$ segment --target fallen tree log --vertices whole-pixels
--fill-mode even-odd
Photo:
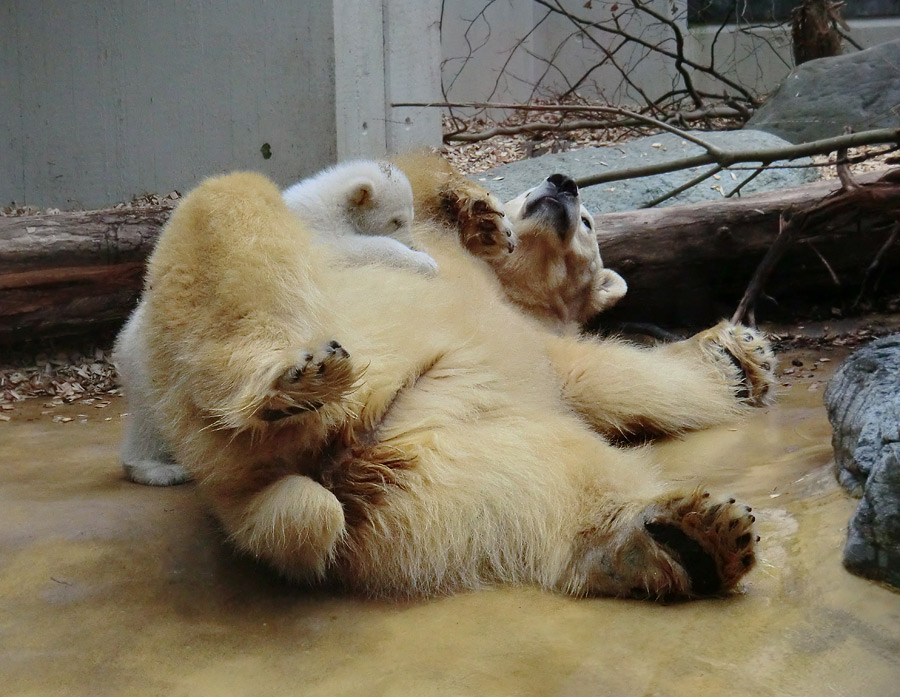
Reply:
[[[842,187],[840,180],[829,180],[739,199],[601,215],[596,220],[600,248],[605,265],[622,273],[629,285],[628,295],[613,309],[597,318],[600,325],[622,322],[650,322],[664,326],[702,326],[732,315],[755,271],[779,234],[779,218],[811,208]],[[790,318],[818,309],[853,305],[865,283],[880,286],[880,292],[900,292],[900,246],[892,243],[892,231],[900,215],[900,169],[859,176],[856,185],[877,187],[877,205],[860,206],[852,215],[837,215],[800,231],[767,280],[764,299],[757,311],[757,318]]]
[[[841,185],[834,180],[732,200],[603,215],[597,218],[598,239],[605,264],[623,274],[629,284],[629,293],[617,307],[601,316],[600,322],[651,322],[665,326],[701,326],[732,314],[758,264],[777,236],[779,216],[788,208],[813,204]],[[0,345],[46,337],[88,333],[115,328],[132,310],[141,289],[144,262],[172,209],[164,206],[0,218]],[[813,303],[839,303],[857,292],[867,269],[879,251],[881,272],[900,268],[900,247],[882,250],[897,213],[887,204],[884,211],[862,211],[858,219],[836,221],[836,226],[803,232],[770,278],[766,290],[784,310],[799,311]],[[777,308],[770,304],[759,308],[763,318]],[[876,180],[876,174],[858,178],[859,185]],[[894,196],[900,201],[900,185],[894,187]]]
[[[135,305],[142,285],[144,263],[171,211],[171,206],[149,206],[44,215],[0,217],[0,344],[24,341],[42,337],[89,333],[109,329],[122,321]]]

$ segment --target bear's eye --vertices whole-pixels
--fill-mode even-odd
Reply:
[[[586,216],[582,216],[581,218],[581,222],[589,229],[591,229],[591,224],[590,220]]]
[[[405,223],[403,219],[399,218],[394,218],[391,222],[395,230],[398,230],[404,227]]]

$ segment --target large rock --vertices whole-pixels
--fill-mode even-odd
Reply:
[[[852,495],[863,497],[850,522],[843,563],[853,573],[900,587],[900,334],[874,341],[848,358],[839,368],[825,392],[825,402],[833,429],[833,443],[838,480]]]
[[[576,179],[587,175],[649,165],[702,154],[704,149],[673,134],[665,133],[615,145],[588,148],[523,160],[500,166],[472,177],[505,202],[556,172],[560,172]],[[693,179],[710,165],[634,179],[611,182],[581,189],[583,200],[590,213],[597,214],[633,210]],[[660,205],[679,205],[721,199],[753,172],[746,170],[731,171],[726,170]],[[705,132],[695,131],[690,132],[723,149],[740,150],[755,148],[770,148],[789,145],[782,138],[761,131],[743,130],[739,131]],[[754,179],[741,192],[746,194],[800,185],[818,179],[816,169],[770,169]],[[794,163],[810,162],[806,157]]]
[[[859,52],[809,61],[795,68],[781,86],[747,123],[747,127],[773,133],[793,143],[806,142],[841,135],[847,125],[857,132],[865,130],[900,126],[900,38]]]

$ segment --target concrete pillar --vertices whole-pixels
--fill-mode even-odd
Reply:
[[[382,0],[334,0],[335,70],[334,78],[335,92],[335,123],[338,160],[382,157],[386,151],[387,138],[386,134],[385,73]]]
[[[337,150],[339,160],[381,157],[388,153],[429,145],[439,145],[441,141],[441,110],[433,108],[392,108],[391,103],[410,101],[440,101],[440,59],[439,2],[435,0],[334,0],[335,50],[335,90]]]
[[[386,147],[390,153],[428,145],[441,145],[441,110],[436,108],[390,107],[395,102],[442,102],[440,87],[441,82],[440,0],[384,0],[384,47],[386,119]]]

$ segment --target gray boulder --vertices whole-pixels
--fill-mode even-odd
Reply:
[[[470,177],[506,202],[556,172],[575,178],[597,173],[649,165],[702,154],[703,148],[674,134],[664,133],[616,145],[588,148],[517,161]],[[589,211],[594,214],[633,210],[693,179],[710,165],[691,169],[596,185],[582,189],[582,198]],[[752,174],[752,170],[724,171],[660,205],[680,205],[720,199]],[[768,133],[744,129],[740,131],[690,132],[723,149],[770,148],[789,145],[783,139]],[[769,169],[749,183],[741,192],[746,194],[800,185],[818,179],[817,169]],[[793,163],[810,163],[808,157]]]
[[[775,134],[793,143],[806,142],[841,135],[847,125],[857,132],[877,128],[900,127],[900,39],[857,52],[809,61],[795,68],[775,93],[756,112],[747,123],[747,127]]]
[[[844,566],[853,573],[900,588],[900,334],[874,341],[850,356],[840,367],[830,382],[825,394],[825,403],[833,430],[833,445],[838,479],[848,492],[862,499],[848,526],[848,537],[844,552]]]

